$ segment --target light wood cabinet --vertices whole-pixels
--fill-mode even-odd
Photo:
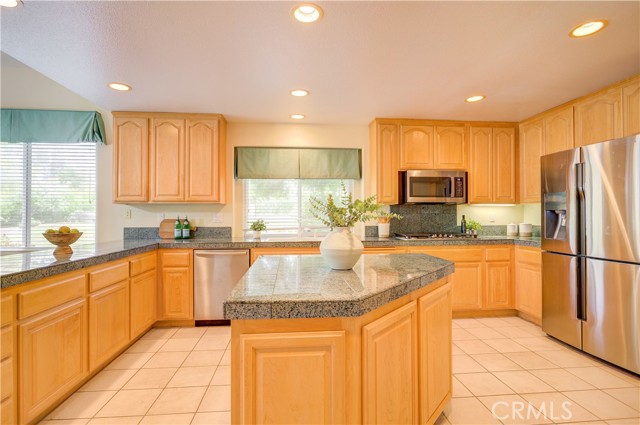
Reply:
[[[159,319],[164,320],[193,320],[193,280],[192,251],[187,249],[171,249],[160,251],[161,278],[160,287],[160,306]]]
[[[419,125],[400,125],[400,169],[405,170],[435,169],[434,152],[434,140],[435,130],[433,126]]]
[[[541,250],[538,248],[522,247],[517,246],[515,249],[515,306],[518,311],[524,314],[524,316],[538,324],[541,324],[542,312],[542,305]]]
[[[122,116],[114,116],[114,139],[113,174],[114,178],[113,191],[114,202],[130,203],[147,202],[149,198],[148,189],[148,168],[149,134],[148,119]]]
[[[381,424],[400,423],[419,423],[418,374],[418,327],[416,302],[412,302],[363,327],[363,363],[362,367],[363,403],[363,423],[377,423]]]
[[[267,255],[309,255],[320,254],[319,247],[312,247],[308,248],[254,248],[250,250],[250,263],[253,264],[260,256]]]
[[[15,323],[16,319],[15,298],[12,294],[0,298],[0,313],[1,317],[0,324],[0,419],[2,424],[12,424],[17,423],[16,400],[17,368],[17,360],[15,354]]]
[[[181,119],[155,118],[151,120],[150,155],[150,202],[179,202],[185,200],[185,169],[185,122]]]
[[[576,103],[574,111],[575,117],[575,147],[583,146],[616,138],[621,137],[623,132],[622,119],[622,89],[618,87],[596,95],[591,96],[584,100]]]
[[[623,132],[622,136],[629,136],[640,132],[640,77],[638,77],[622,86],[622,103],[623,117],[622,121],[623,125]]]
[[[19,419],[21,423],[32,422],[88,375],[86,299],[82,298],[24,320],[18,325],[19,343],[19,360]]]
[[[419,364],[420,410],[420,423],[435,423],[437,415],[452,396],[452,309],[452,299],[450,287],[444,286],[418,299],[419,337]]]
[[[130,338],[133,339],[140,335],[155,323],[157,315],[157,274],[155,268],[141,275],[131,278],[130,283]]]
[[[370,126],[370,163],[369,176],[371,188],[371,193],[377,195],[377,202],[384,204],[398,204],[399,198],[399,184],[398,177],[399,165],[398,156],[399,152],[398,131],[398,124],[391,124],[381,123],[374,121]]]
[[[458,126],[436,126],[434,146],[435,166],[436,169],[456,170],[467,170],[468,144],[466,134],[466,129],[463,124]]]
[[[243,335],[239,348],[242,372],[242,379],[237,383],[242,394],[242,403],[238,409],[241,415],[238,423],[265,423],[334,424],[345,423],[345,391],[346,387],[345,354],[346,337],[344,331],[326,331],[322,332],[301,332]]]
[[[516,141],[515,128],[509,127],[505,128],[471,127],[470,132],[470,157],[469,180],[469,203],[516,203]]]
[[[189,203],[225,203],[226,197],[226,122],[222,116],[210,114],[145,113],[140,112],[114,112],[114,132],[116,136],[114,151],[114,202]]]
[[[545,155],[574,148],[574,108],[570,106],[550,112],[543,117],[544,129],[544,142],[542,155]]]
[[[519,140],[520,166],[520,203],[539,203],[541,198],[541,180],[540,157],[542,153],[544,139],[543,134],[543,120],[538,120],[526,123],[520,125]]]
[[[89,304],[89,370],[94,370],[109,360],[130,342],[129,325],[129,281],[125,280],[90,294],[88,298]]]
[[[485,251],[485,256],[486,264],[485,268],[486,272],[484,295],[485,295],[484,308],[489,309],[513,309],[513,303],[512,254],[512,247],[487,247]]]

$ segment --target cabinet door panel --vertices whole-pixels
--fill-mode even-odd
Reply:
[[[150,154],[150,180],[151,202],[171,202],[184,201],[185,197],[184,184],[184,170],[185,162],[184,155],[185,149],[184,120],[176,119],[152,119]]]
[[[435,155],[435,169],[453,169],[466,170],[467,166],[468,146],[464,127],[436,127],[435,147],[434,151]]]
[[[516,268],[516,309],[525,313],[540,321],[542,314],[542,293],[541,268],[529,264],[517,263]]]
[[[495,308],[513,308],[512,300],[511,279],[511,266],[510,262],[492,262],[486,264],[486,280],[485,307],[490,309]]]
[[[451,278],[452,286],[453,310],[474,310],[481,309],[483,305],[482,298],[482,290],[484,278],[483,273],[483,263],[461,263],[455,262],[455,271]]]
[[[382,124],[378,126],[377,141],[377,175],[376,179],[377,183],[377,198],[378,202],[386,204],[398,204],[398,164],[398,129],[396,124]]]
[[[156,290],[157,284],[157,278],[156,271],[153,270],[130,280],[130,331],[131,339],[135,338],[156,322],[157,298]]]
[[[520,125],[520,136],[519,140],[520,152],[520,201],[523,203],[537,203],[541,202],[541,187],[540,158],[543,146],[543,125],[541,120]]]
[[[469,182],[469,197],[468,201],[471,203],[491,203],[493,198],[492,171],[494,166],[493,159],[493,151],[492,132],[491,128],[470,128],[470,159]]]
[[[400,169],[404,170],[427,169],[434,169],[434,126],[410,126],[402,125],[400,128]]]
[[[623,86],[622,91],[623,128],[623,136],[629,136],[640,132],[640,79],[635,80]]]
[[[406,305],[363,327],[363,366],[362,373],[363,423],[396,424],[418,423],[418,377],[417,354],[417,310],[415,301]]]
[[[493,201],[497,203],[516,203],[516,159],[515,128],[493,128],[493,146],[494,150],[493,173]]]
[[[148,163],[149,133],[148,118],[136,118],[114,117],[114,183],[113,194],[115,202],[148,202]]]
[[[89,364],[90,370],[94,370],[124,347],[130,341],[129,334],[129,284],[127,280],[89,295]]]
[[[452,393],[452,354],[451,350],[452,344],[452,307],[451,286],[448,284],[420,298],[418,302],[419,327],[420,331],[419,337],[420,343],[419,357],[420,367],[420,402],[421,410],[420,423],[431,423],[435,421],[434,415],[437,408],[450,398]]]
[[[575,109],[575,143],[576,147],[583,146],[616,138],[621,136],[623,131],[622,126],[622,89],[614,89],[576,104]]]
[[[170,320],[189,320],[193,319],[193,284],[189,268],[181,267],[163,268],[162,273],[162,306],[163,310],[161,319]]]
[[[345,331],[326,331],[243,335],[240,338],[241,372],[240,391],[240,423],[265,424],[263,423],[337,424],[346,422],[345,410]]]
[[[186,165],[186,201],[195,202],[220,202],[220,171],[219,167],[220,157],[220,145],[218,135],[218,122],[214,120],[187,120]]]
[[[544,155],[570,149],[574,147],[574,132],[573,107],[567,107],[548,116],[545,116],[544,121],[545,141],[543,152]]]
[[[60,309],[41,314],[19,324],[19,364],[20,375],[18,395],[21,422],[30,422],[57,401],[88,374],[87,352],[86,303],[83,299]]]

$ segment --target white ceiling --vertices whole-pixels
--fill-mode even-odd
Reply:
[[[328,124],[366,124],[376,117],[517,121],[640,72],[640,2],[536,2],[318,2],[326,13],[321,21],[311,26],[292,21],[289,12],[295,2],[283,1],[233,2],[144,1],[140,2],[106,1],[74,2],[24,0],[24,5],[11,9],[2,8],[0,50],[107,110],[126,110],[223,113],[230,121],[289,122],[292,112],[308,115],[304,122]],[[571,39],[566,35],[573,26],[594,18],[607,18],[610,24],[602,33],[583,39]],[[116,93],[105,86],[112,80],[133,85],[131,93]],[[462,99],[475,93],[487,94],[487,101],[467,105]],[[308,98],[292,98],[288,91],[300,87],[312,91]]]

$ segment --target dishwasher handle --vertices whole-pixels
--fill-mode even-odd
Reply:
[[[196,251],[195,254],[197,256],[207,257],[220,256],[243,256],[248,255],[248,251],[244,250],[245,251],[241,251],[233,250],[235,251],[216,250],[212,250],[210,251]]]

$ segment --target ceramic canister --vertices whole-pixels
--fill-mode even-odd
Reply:
[[[507,236],[517,236],[518,234],[518,225],[516,224],[507,224]]]
[[[524,223],[520,223],[519,226],[519,235],[522,236],[528,237],[532,236],[532,225],[530,224]]]

